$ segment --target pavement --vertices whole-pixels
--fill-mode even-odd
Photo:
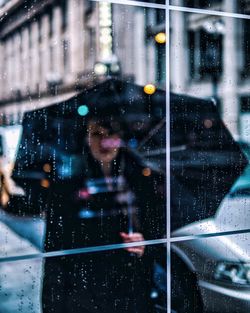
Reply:
[[[43,259],[37,259],[23,260],[8,262],[4,262],[3,258],[12,256],[32,254],[40,252],[43,238],[41,236],[44,232],[44,223],[42,220],[38,221],[33,221],[30,219],[15,218],[0,211],[0,313],[41,313],[40,301],[42,281],[43,263]]]

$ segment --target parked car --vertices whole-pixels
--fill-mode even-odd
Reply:
[[[223,200],[218,208],[215,216],[201,221],[195,222],[175,230],[171,236],[183,239],[172,243],[172,280],[173,308],[178,312],[182,312],[183,307],[179,309],[177,304],[190,303],[186,306],[191,309],[195,304],[192,302],[197,301],[196,306],[200,306],[201,312],[216,313],[245,313],[250,311],[250,165],[248,165],[232,187],[230,191]],[[248,144],[239,142],[240,145],[248,158],[250,149]],[[221,232],[243,231],[241,234],[219,235]],[[201,235],[200,238],[184,240],[190,236],[194,236]],[[210,237],[202,238],[202,235],[213,235]],[[192,312],[190,309],[185,312]]]
[[[250,308],[250,232],[247,233],[226,235],[227,236],[216,236],[208,238],[202,238],[177,242],[172,244],[172,249],[180,257],[191,272],[195,273],[201,296],[204,308],[204,312],[222,313],[244,313],[249,312]],[[216,216],[198,223],[193,223],[177,230],[172,235],[179,237],[198,234],[211,234],[236,230],[250,230],[250,186],[247,188],[240,186],[237,190],[235,186],[225,198],[218,209]]]

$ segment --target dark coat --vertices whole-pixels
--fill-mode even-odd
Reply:
[[[51,312],[52,306],[56,312],[97,312],[149,312],[153,311],[150,299],[150,292],[153,284],[152,279],[154,262],[159,259],[164,260],[164,248],[156,246],[146,247],[143,258],[133,255],[123,249],[95,253],[81,254],[75,256],[47,258],[45,263],[43,289],[43,312]],[[45,204],[47,220],[46,227],[45,251],[52,251],[122,243],[119,232],[128,232],[128,212],[125,205],[116,203],[118,192],[101,192],[84,199],[79,196],[79,192],[84,191],[87,183],[103,179],[103,175],[99,163],[93,159],[87,147],[82,155],[82,170],[69,179],[59,179],[51,184],[49,193]],[[165,222],[164,175],[149,168],[146,176],[143,170],[147,167],[138,156],[126,150],[121,150],[118,157],[112,167],[112,174],[114,178],[121,176],[126,180],[127,191],[135,195],[133,202],[134,211],[133,216],[133,231],[142,233],[146,240],[163,238],[165,234]],[[22,211],[29,210],[34,213],[35,209],[31,204],[27,206],[28,200],[26,196],[19,199],[18,205]],[[93,217],[87,218],[81,217],[82,210],[86,208],[93,213]],[[10,202],[9,207],[18,203]]]

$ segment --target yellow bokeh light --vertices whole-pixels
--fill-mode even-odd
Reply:
[[[151,95],[155,93],[156,89],[156,87],[152,84],[148,84],[144,86],[144,92],[147,94]]]
[[[160,44],[162,44],[166,43],[166,34],[162,32],[159,33],[154,36],[156,37],[154,37],[156,42]]]

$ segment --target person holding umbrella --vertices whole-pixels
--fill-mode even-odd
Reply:
[[[155,162],[162,171],[151,168],[143,159],[127,148],[126,140],[135,139],[142,142],[141,152],[147,155],[154,147],[160,151],[165,144],[164,130],[160,133],[149,129],[164,129],[166,98],[165,92],[159,90],[152,96],[145,95],[143,87],[117,80],[108,80],[66,101],[43,109],[27,112],[24,117],[22,138],[13,173],[13,178],[25,191],[25,197],[12,197],[6,209],[13,212],[37,215],[46,211],[46,234],[44,250],[48,252],[86,247],[90,247],[154,239],[164,238],[166,231],[165,196],[164,153]],[[215,111],[215,107],[209,101],[176,95],[171,95],[170,103],[171,117],[171,162],[171,230],[208,217],[214,214],[219,203],[231,187],[233,182],[242,171],[245,165],[245,160],[241,152]],[[119,313],[132,312],[155,312],[149,296],[152,285],[153,263],[158,262],[165,266],[165,250],[163,246],[142,246],[116,250],[50,258],[45,259],[42,301],[44,312],[115,312]],[[89,108],[89,113],[83,117],[77,113],[82,104]],[[207,121],[212,122],[212,127],[207,127]],[[218,157],[208,158],[216,153]]]
[[[53,223],[47,226],[47,235],[53,240],[47,241],[46,251],[60,248],[57,243],[61,243],[60,249],[66,249],[89,246],[96,246],[134,242],[163,237],[165,230],[164,197],[157,189],[157,185],[164,184],[164,179],[161,173],[147,167],[139,156],[130,151],[126,146],[122,138],[123,132],[123,125],[118,116],[105,115],[100,111],[97,115],[89,117],[86,122],[86,133],[82,157],[85,165],[74,179],[55,184],[51,196],[51,208],[47,214],[47,219],[52,220],[53,214]],[[154,309],[150,296],[153,285],[153,270],[156,254],[159,259],[164,260],[164,248],[141,246],[131,247],[98,253],[92,253],[60,258],[49,258],[45,260],[42,300],[44,313],[51,312],[86,312],[153,313]],[[60,236],[55,239],[55,230]],[[59,225],[63,225],[63,231]]]
[[[144,109],[145,103],[144,98],[138,97],[139,107],[135,106],[130,95],[136,95],[134,88],[123,84],[117,88],[109,82],[103,86],[97,86],[61,103],[42,109],[25,113],[23,121],[23,132],[12,177],[17,184],[24,189],[25,194],[21,196],[11,195],[5,211],[24,216],[46,216],[46,231],[44,241],[44,252],[62,251],[62,256],[45,258],[42,294],[42,305],[43,313],[113,312],[122,313],[151,313],[155,310],[150,296],[153,285],[153,268],[156,261],[162,262],[165,267],[165,247],[140,245],[135,247],[119,248],[108,251],[69,255],[69,249],[119,244],[164,238],[166,232],[164,187],[165,181],[165,174],[151,168],[137,155],[127,147],[127,120],[139,113],[143,112],[143,119],[148,116],[148,110]],[[78,111],[81,104],[86,104],[90,110],[87,116],[81,116]],[[123,117],[124,108],[130,114]],[[132,100],[127,101],[123,95]]]

